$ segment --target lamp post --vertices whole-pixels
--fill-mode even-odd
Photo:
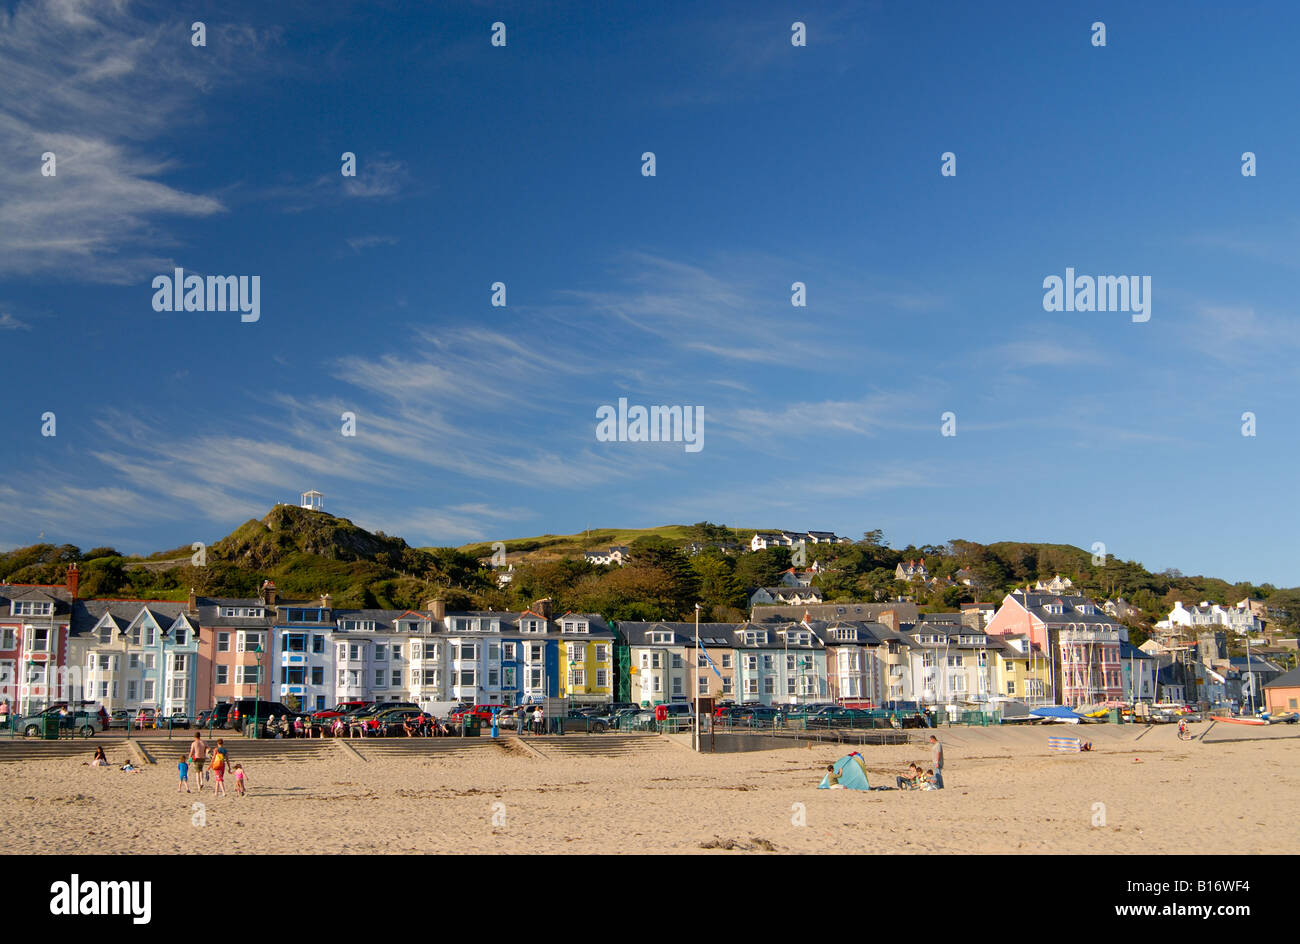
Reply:
[[[132,721],[126,694],[129,669],[129,645],[130,641],[128,628],[118,631],[123,644],[123,665],[121,677],[123,705],[128,705],[124,710],[124,717],[126,737],[129,741]]]
[[[699,622],[700,606],[697,602],[694,607],[695,613],[695,670],[694,686],[695,690],[693,695],[694,701],[694,716],[693,732],[694,750],[698,753],[701,747],[700,742],[699,683],[700,674],[698,665],[700,651]]]
[[[260,641],[253,647],[257,658],[257,672],[255,678],[255,696],[254,701],[255,705],[253,734],[254,738],[259,737],[260,688],[262,680],[262,655],[264,651]]]

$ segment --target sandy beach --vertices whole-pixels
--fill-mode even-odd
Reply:
[[[92,747],[77,757],[0,763],[0,844],[5,853],[616,853],[784,852],[795,853],[1300,853],[1300,733],[1295,727],[1239,731],[1220,724],[1206,741],[1179,742],[1172,726],[1151,729],[1102,725],[1078,729],[1096,744],[1092,753],[1061,755],[1046,751],[1048,733],[1077,733],[1058,729],[944,729],[947,790],[930,792],[816,790],[825,765],[843,751],[831,745],[700,756],[664,738],[648,738],[627,756],[536,755],[507,741],[447,756],[373,756],[367,762],[334,744],[311,760],[248,760],[249,796],[218,798],[210,792],[178,795],[175,762],[168,756],[136,773],[86,767]],[[874,784],[889,784],[910,760],[928,760],[924,746],[862,747]],[[230,741],[232,762],[239,762],[243,741]],[[202,826],[195,825],[195,802],[204,803]],[[124,749],[109,754],[119,764],[127,758]]]

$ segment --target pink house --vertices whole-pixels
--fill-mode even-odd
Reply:
[[[1052,696],[1058,703],[1071,707],[1121,700],[1124,694],[1120,654],[1121,628],[1092,600],[1083,596],[1017,591],[1007,594],[985,630],[990,635],[1022,634],[1028,636],[1033,644],[1051,654]]]

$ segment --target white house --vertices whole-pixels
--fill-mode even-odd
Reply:
[[[1239,634],[1261,632],[1263,627],[1261,620],[1248,605],[1223,606],[1206,602],[1187,608],[1182,602],[1177,601],[1166,620],[1157,623],[1157,628],[1196,628],[1212,626],[1224,626]]]

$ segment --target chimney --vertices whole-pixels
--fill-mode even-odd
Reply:
[[[269,579],[264,581],[259,594],[262,603],[266,606],[275,607],[277,599],[277,589],[274,583]]]
[[[187,612],[192,615],[197,614],[197,598],[195,588],[192,587],[189,592],[187,607]]]
[[[446,614],[446,601],[439,599],[427,600],[426,607],[433,621],[438,622],[445,620]]]
[[[550,598],[544,598],[533,603],[532,607],[533,611],[537,613],[545,619],[550,620],[552,617],[552,610],[553,600]]]
[[[332,598],[330,594],[325,593],[320,596],[320,608],[328,610],[332,608]]]
[[[900,632],[900,621],[899,616],[896,611],[892,609],[881,611],[876,620],[886,626],[895,632]]]
[[[77,562],[72,562],[69,567],[66,576],[66,587],[74,601],[77,599],[79,583],[79,568]]]

